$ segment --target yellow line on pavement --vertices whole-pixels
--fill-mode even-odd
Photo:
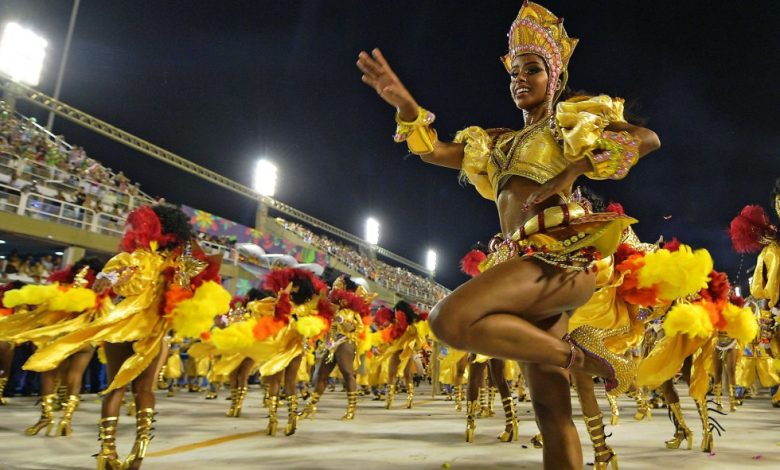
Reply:
[[[259,436],[265,433],[262,431],[253,431],[255,432],[250,432],[234,434],[190,444],[172,448],[171,449],[148,453],[146,457],[159,457],[177,454],[216,445],[223,443],[250,437]]]

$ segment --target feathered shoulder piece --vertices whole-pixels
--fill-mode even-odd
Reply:
[[[734,249],[739,253],[751,253],[759,251],[777,237],[778,230],[776,226],[772,224],[765,210],[760,205],[748,205],[743,208],[739,215],[731,221],[729,232]]]
[[[484,251],[477,249],[473,249],[466,254],[460,261],[461,271],[470,276],[474,277],[481,273],[480,265],[488,257]]]
[[[718,304],[728,301],[731,289],[731,286],[728,277],[725,273],[714,270],[710,272],[710,279],[706,288],[701,290],[698,294],[705,300]]]
[[[128,252],[132,252],[139,248],[144,249],[152,249],[158,246],[164,246],[169,243],[176,241],[177,237],[172,234],[163,234],[161,221],[153,209],[149,206],[141,206],[130,213],[127,218],[125,234],[122,240],[121,245],[122,250]]]
[[[349,309],[355,311],[362,317],[370,315],[370,305],[366,302],[364,298],[359,295],[355,292],[351,292],[344,289],[333,289],[330,293],[329,300],[340,309]]]
[[[309,281],[316,292],[322,291],[327,289],[327,285],[319,278],[310,271],[294,268],[285,268],[271,271],[266,277],[264,281],[263,288],[277,294],[288,287],[292,283],[296,281]]]

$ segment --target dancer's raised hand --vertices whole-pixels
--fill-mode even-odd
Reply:
[[[363,74],[361,78],[363,82],[372,87],[387,103],[396,108],[400,118],[405,121],[413,121],[417,118],[418,110],[417,103],[387,62],[379,49],[373,49],[371,53],[360,51],[357,66]]]

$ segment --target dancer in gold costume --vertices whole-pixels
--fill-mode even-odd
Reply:
[[[575,367],[606,378],[609,390],[625,391],[633,380],[634,363],[607,351],[602,342],[612,333],[585,326],[566,336],[567,313],[586,302],[595,290],[595,276],[590,267],[594,260],[614,253],[624,228],[635,221],[630,217],[611,213],[589,214],[582,206],[569,200],[572,184],[581,174],[600,179],[622,179],[637,160],[661,146],[653,131],[629,124],[623,117],[621,100],[606,96],[560,101],[568,76],[568,63],[577,41],[568,37],[560,19],[538,4],[526,2],[509,30],[509,51],[503,62],[510,75],[510,91],[515,104],[524,111],[525,125],[521,130],[468,128],[458,133],[453,143],[441,141],[431,126],[435,115],[420,107],[379,51],[360,53],[358,63],[363,81],[398,111],[395,141],[406,141],[412,153],[420,155],[424,162],[459,170],[485,198],[496,202],[502,231],[490,244],[491,252],[485,273],[465,283],[433,308],[430,324],[436,336],[450,346],[491,356],[530,362],[527,377],[546,444],[544,460],[548,469],[580,468],[582,461],[580,444],[572,422],[568,386],[568,369]]]
[[[97,459],[98,469],[139,469],[151,440],[155,401],[153,392],[164,335],[172,328],[181,337],[198,337],[212,327],[214,316],[228,310],[230,294],[218,284],[219,259],[207,257],[197,246],[191,245],[191,228],[188,217],[178,207],[159,205],[153,207],[143,206],[128,215],[126,232],[122,244],[123,251],[109,260],[92,288],[97,292],[109,291],[115,302],[85,325],[51,342],[36,352],[24,366],[31,370],[43,371],[53,369],[74,352],[91,343],[105,342],[109,387],[105,390],[99,427],[101,444]],[[119,461],[115,443],[119,410],[126,386],[131,382],[136,405],[136,440],[126,461]]]

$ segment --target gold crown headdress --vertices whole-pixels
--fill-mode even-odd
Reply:
[[[550,11],[538,4],[526,0],[520,10],[508,33],[508,40],[509,52],[501,59],[508,72],[511,70],[511,64],[515,57],[524,54],[533,53],[543,58],[549,69],[548,95],[552,97],[556,96],[556,89],[559,79],[561,83],[560,90],[564,89],[568,76],[567,68],[570,58],[579,39],[569,38],[563,25],[563,18],[558,18]]]

